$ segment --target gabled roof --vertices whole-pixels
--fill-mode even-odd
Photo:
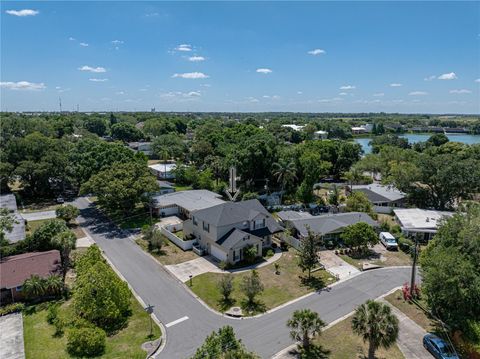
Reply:
[[[285,211],[281,211],[277,213],[277,216],[283,221],[291,220],[296,219],[302,219],[314,217],[309,213],[307,212],[301,212],[289,210]]]
[[[59,270],[61,261],[59,250],[50,250],[52,251],[27,253],[3,258],[0,262],[0,288],[4,288],[11,289],[23,285],[24,281],[33,275],[37,275],[43,278],[45,278],[53,274],[57,274]]]
[[[377,183],[373,183],[368,185],[355,185],[351,186],[354,191],[359,191],[363,192],[367,196],[370,201],[374,203],[379,202],[390,202],[400,200],[405,198],[405,193],[392,186],[381,185]]]
[[[260,213],[266,216],[270,216],[269,212],[265,209],[257,199],[237,202],[227,202],[214,206],[193,212],[193,215],[197,218],[218,227],[237,223],[250,220],[254,218]]]
[[[188,190],[153,196],[152,200],[156,208],[160,208],[175,205],[184,209],[190,212],[196,210],[202,210],[202,209],[218,205],[224,202],[219,194],[206,190]]]
[[[364,222],[372,226],[377,226],[377,222],[372,219],[367,213],[359,212],[347,212],[349,213],[329,214],[314,216],[312,218],[300,219],[296,219],[289,221],[295,229],[299,231],[302,236],[308,236],[308,228],[314,233],[318,235],[324,235],[330,233],[334,233],[350,225],[355,224],[360,222]]]
[[[0,208],[6,208],[10,210],[11,211],[16,211],[17,209],[17,205],[15,196],[12,194],[3,194],[5,195],[0,195]]]
[[[25,228],[25,220],[18,212],[14,212],[13,217],[14,215],[15,221],[12,226],[12,230],[11,232],[5,231],[5,237],[10,243],[14,243],[25,239],[26,235]]]
[[[254,239],[258,241],[262,241],[260,240],[262,239],[250,233],[241,230],[236,228],[233,228],[229,231],[223,236],[218,240],[215,242],[218,244],[226,251],[232,248],[239,242],[244,240],[245,239]]]

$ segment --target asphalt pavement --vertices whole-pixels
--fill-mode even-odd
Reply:
[[[255,351],[263,358],[268,358],[292,343],[286,323],[296,309],[308,308],[317,311],[325,322],[329,323],[349,313],[368,299],[373,299],[408,281],[410,272],[409,268],[386,268],[365,272],[322,291],[313,293],[293,303],[258,317],[253,318],[235,319],[223,316],[210,310],[205,306],[160,264],[141,249],[126,232],[121,230],[107,219],[84,198],[78,198],[74,204],[82,211],[78,221],[100,247],[108,258],[128,282],[133,289],[146,303],[154,306],[154,313],[167,329],[166,344],[159,357],[164,358],[189,358],[212,331],[230,324],[249,350]]]

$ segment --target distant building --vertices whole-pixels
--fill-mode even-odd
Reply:
[[[276,213],[277,216],[280,222],[284,225],[289,221],[293,220],[311,218],[313,217],[310,213],[306,212],[302,212],[290,210],[285,210],[287,211],[281,211]]]
[[[293,129],[295,131],[299,131],[303,130],[303,128],[307,125],[302,125],[288,124],[284,124],[286,125],[282,125],[282,127]]]
[[[8,209],[13,216],[15,220],[13,226],[12,231],[5,231],[4,234],[9,243],[15,243],[19,241],[24,240],[26,236],[25,227],[25,219],[18,213],[17,208],[16,197],[12,194],[6,194],[0,196],[0,208]]]
[[[152,205],[154,214],[163,217],[177,215],[187,218],[190,218],[192,211],[207,208],[224,203],[219,194],[206,190],[189,190],[187,191],[182,191],[153,196],[152,199]]]
[[[157,180],[158,185],[160,190],[156,193],[160,195],[176,192],[175,191],[175,185],[167,181],[163,181]]]
[[[176,167],[176,163],[169,163],[165,164],[159,163],[158,164],[150,165],[148,166],[158,179],[174,179],[175,177],[173,171]]]
[[[152,152],[151,142],[130,142],[129,144],[128,142],[128,147],[133,150],[139,152],[141,152],[148,156],[152,155],[153,151]]]
[[[362,127],[366,130],[364,131],[368,133],[372,132],[373,128],[373,124],[365,124],[360,127]]]
[[[46,278],[52,275],[60,274],[60,268],[61,262],[59,250],[50,250],[52,251],[26,253],[2,258],[0,261],[0,301],[2,304],[10,302],[15,302],[24,298],[23,291],[23,283],[33,275],[37,275],[42,278]]]
[[[411,208],[407,209],[394,209],[395,219],[400,226],[403,234],[409,237],[416,237],[424,241],[430,240],[436,233],[441,220],[451,217],[454,213],[445,211],[427,210],[415,208]]]
[[[326,131],[319,130],[314,132],[314,139],[319,140],[327,139],[328,135],[328,132]]]
[[[361,192],[365,194],[368,199],[372,204],[376,213],[390,213],[393,208],[399,207],[403,207],[405,203],[406,194],[394,187],[390,186],[383,185],[376,183],[365,185],[354,185],[345,187],[348,192],[354,191],[355,192]]]
[[[351,130],[353,134],[361,134],[366,133],[366,131],[364,127],[351,127]]]

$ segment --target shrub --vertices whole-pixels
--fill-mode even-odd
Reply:
[[[67,352],[73,356],[82,357],[91,357],[98,356],[104,353],[106,336],[105,332],[99,328],[90,328],[87,327],[83,328],[73,328],[69,330],[67,340]]]
[[[0,316],[6,315],[8,314],[17,312],[22,311],[25,309],[25,305],[22,303],[15,303],[0,307]]]
[[[219,266],[219,267],[221,270],[225,270],[229,268],[229,267],[228,263],[224,261],[220,261]]]
[[[413,248],[414,244],[412,240],[409,239],[402,236],[401,235],[398,239],[398,243],[401,250],[406,253],[410,253],[411,252],[411,248]]]
[[[52,304],[48,307],[46,319],[48,323],[52,325],[54,323],[58,316],[58,305],[56,304]]]

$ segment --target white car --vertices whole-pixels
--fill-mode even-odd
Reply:
[[[382,244],[386,247],[387,250],[398,250],[398,244],[395,238],[391,233],[387,232],[381,232],[379,235],[380,240]]]

